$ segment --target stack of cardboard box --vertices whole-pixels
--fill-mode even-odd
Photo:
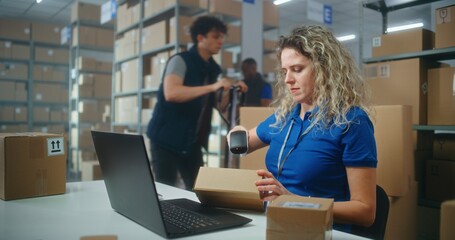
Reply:
[[[72,146],[72,165],[75,171],[80,171],[83,180],[99,179],[99,175],[93,170],[97,168],[97,160],[90,133],[91,128],[101,131],[110,131],[110,110],[112,91],[112,62],[109,56],[114,50],[114,27],[109,23],[101,24],[101,6],[94,4],[76,2],[72,7],[71,15],[72,27],[72,46],[83,51],[71,51],[71,61],[73,73],[71,98],[75,100],[70,102],[72,109],[70,122],[76,124],[72,124],[70,141]],[[119,9],[120,16],[123,9]]]

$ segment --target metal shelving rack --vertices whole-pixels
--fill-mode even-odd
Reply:
[[[455,47],[450,47],[446,48],[426,50],[417,52],[385,56],[381,57],[367,58],[363,59],[363,64],[406,59],[415,58],[420,58],[433,61],[442,61],[455,59]],[[383,33],[386,32],[388,20],[386,15],[390,12],[410,7],[418,6],[424,4],[428,4],[440,1],[442,0],[418,0],[388,7],[384,0],[368,0],[361,3],[362,5],[360,17],[363,19],[363,8],[372,9],[381,13],[383,19],[382,24]],[[425,143],[432,142],[435,133],[442,131],[446,131],[455,133],[455,126],[442,126],[420,125],[413,125],[413,130],[417,131],[418,147],[424,147]],[[439,209],[441,202],[427,199],[424,196],[425,184],[420,182],[419,183],[418,205]],[[362,38],[363,32],[363,26],[360,26],[360,35]],[[360,47],[360,56],[362,56],[362,47]],[[423,172],[418,174],[424,174]]]
[[[81,34],[80,29],[82,27],[93,27],[99,29],[106,29],[113,30],[114,26],[111,24],[107,24],[103,25],[97,22],[94,22],[82,20],[77,20],[71,23],[71,33],[73,33],[73,29],[77,29],[78,33],[77,35],[78,39],[71,38],[70,44],[69,63],[69,108],[68,112],[69,124],[69,135],[68,139],[69,143],[68,170],[69,178],[76,180],[80,180],[81,178],[82,153],[93,153],[93,158],[97,158],[93,147],[80,147],[80,137],[83,129],[99,130],[97,125],[101,121],[89,120],[80,121],[79,116],[80,111],[79,107],[80,103],[85,102],[97,103],[99,101],[103,101],[110,102],[111,98],[93,97],[84,97],[79,95],[79,76],[82,74],[105,74],[111,77],[112,71],[79,70],[76,65],[76,62],[79,57],[93,57],[94,53],[105,58],[113,59],[113,48],[87,45],[81,44],[80,38]],[[78,44],[73,46],[73,41],[77,41]],[[72,135],[76,132],[77,136]],[[73,88],[77,85],[77,89]]]
[[[49,126],[57,124],[64,126],[64,131],[68,132],[68,122],[63,120],[59,121],[52,121],[50,118],[49,121],[37,121],[34,117],[34,107],[47,107],[61,111],[68,108],[68,102],[37,102],[33,97],[35,84],[51,84],[62,85],[64,89],[68,89],[68,82],[66,78],[59,81],[51,81],[50,79],[38,80],[34,79],[33,72],[36,65],[55,67],[62,69],[67,72],[69,66],[65,63],[45,62],[35,61],[35,49],[39,47],[43,47],[55,49],[67,49],[68,46],[54,43],[39,42],[34,40],[23,40],[7,39],[1,38],[0,40],[10,42],[13,44],[18,44],[26,46],[29,48],[29,59],[0,59],[0,63],[13,64],[20,64],[28,66],[28,71],[26,79],[14,79],[2,78],[1,81],[7,81],[17,83],[22,83],[26,84],[27,94],[25,101],[12,100],[10,101],[1,101],[0,106],[14,106],[12,107],[20,106],[27,107],[27,120],[23,121],[2,121],[2,124],[11,125],[24,124],[27,128],[22,130],[27,131],[38,131],[39,127],[40,131],[47,132]],[[68,73],[63,75],[68,76]]]
[[[112,120],[111,129],[114,131],[129,131],[141,134],[145,133],[147,125],[142,123],[142,103],[143,99],[153,98],[159,89],[143,89],[143,68],[145,59],[160,53],[172,50],[178,51],[182,48],[186,48],[186,44],[178,42],[179,36],[179,31],[176,32],[176,42],[166,44],[157,48],[143,52],[141,44],[137,45],[138,49],[137,54],[131,57],[124,59],[116,59],[114,62],[114,76],[112,85],[113,87],[111,103],[111,112]],[[134,29],[138,30],[138,39],[142,39],[142,29],[148,26],[161,21],[169,21],[170,17],[189,16],[194,16],[202,13],[206,10],[193,6],[188,6],[180,3],[180,1],[176,1],[176,4],[163,9],[149,16],[144,16],[144,0],[134,1],[121,1],[117,6],[130,2],[140,4],[140,17],[138,22],[124,28],[115,32],[115,39],[129,31]],[[138,77],[137,81],[138,89],[136,90],[125,92],[116,92],[115,89],[116,82],[115,77],[115,71],[120,69],[121,64],[136,59],[138,60]],[[116,100],[124,97],[137,97],[137,121],[128,123],[121,122],[115,119],[116,113]],[[179,29],[179,21],[176,21],[176,29]]]

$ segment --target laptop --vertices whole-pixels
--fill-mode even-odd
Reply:
[[[165,200],[160,200],[155,184],[144,142],[143,135],[91,131],[95,148],[99,161],[111,206],[115,211],[148,229],[166,238],[174,238],[193,235],[245,225],[253,220],[224,210],[206,206],[186,198]],[[181,216],[177,217],[172,214]]]

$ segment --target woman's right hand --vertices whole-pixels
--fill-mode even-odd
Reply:
[[[277,198],[278,196],[282,195],[286,195],[293,194],[287,190],[273,175],[272,173],[263,169],[257,170],[257,174],[263,178],[259,180],[255,183],[259,192],[260,192],[260,196],[261,200],[266,201],[271,201]]]

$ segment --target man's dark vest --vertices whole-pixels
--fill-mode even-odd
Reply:
[[[214,104],[214,100],[215,94],[213,93],[199,97],[187,102],[181,103],[177,103],[167,102],[164,97],[163,84],[161,83],[157,96],[157,102],[154,109],[152,117],[148,125],[147,135],[153,143],[159,146],[183,155],[188,154],[191,150],[193,145],[198,141],[203,146],[207,148],[210,131],[210,121]],[[195,87],[204,85],[206,77],[209,85],[214,83],[221,72],[220,66],[211,57],[208,63],[202,59],[197,50],[197,46],[193,46],[189,51],[176,54],[182,57],[186,65],[186,70],[183,85]],[[202,129],[209,129],[208,131],[196,132],[199,118],[205,103],[207,104],[206,108],[209,108],[206,117],[209,118],[208,126],[201,126]]]
[[[244,80],[247,86],[248,86],[248,90],[245,97],[245,106],[261,106],[261,95],[264,87],[267,83],[265,81],[258,72],[255,77],[256,78]]]

